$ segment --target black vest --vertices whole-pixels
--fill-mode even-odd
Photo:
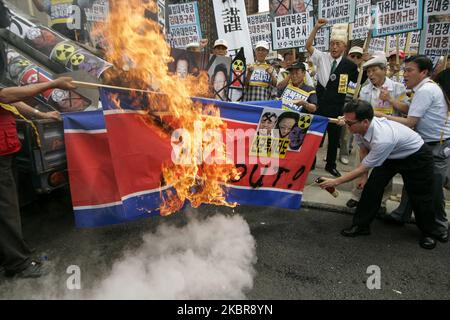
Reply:
[[[345,92],[347,88],[348,81],[357,82],[358,72],[357,65],[348,59],[343,57],[341,61],[333,73],[336,78],[332,81],[331,76],[325,88],[318,81],[316,87],[318,99],[318,109],[316,113],[317,114],[328,117],[336,117],[342,115],[342,111],[345,101],[346,93],[338,93],[341,75],[348,75],[348,79],[345,85]]]

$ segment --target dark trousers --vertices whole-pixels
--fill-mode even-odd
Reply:
[[[336,168],[337,150],[339,146],[340,135],[341,131],[341,127],[337,125],[332,123],[328,123],[327,129],[328,143],[326,161],[326,167],[332,169],[332,168]],[[322,145],[324,141],[326,136],[324,136],[322,143]]]
[[[440,226],[439,234],[448,231],[448,221],[445,209],[445,197],[443,189],[450,160],[445,153],[445,149],[450,147],[450,139],[442,144],[428,145],[432,151],[434,162],[434,179],[433,192],[435,220]],[[413,211],[408,194],[403,187],[401,201],[399,207],[390,214],[396,219],[407,223],[410,219]]]
[[[20,211],[19,207],[15,181],[13,176],[12,165],[13,156],[0,156],[0,262],[6,270],[16,271],[22,268],[28,261],[31,254],[30,250],[23,240]]]
[[[367,182],[364,188],[353,219],[353,224],[363,227],[368,227],[375,217],[379,209],[383,195],[384,189],[397,172],[401,174],[404,182],[404,186],[410,196],[411,204],[416,214],[416,223],[418,227],[424,235],[428,235],[435,234],[438,227],[434,220],[433,203],[433,191],[432,187],[434,182],[433,167],[433,156],[428,146],[423,145],[418,151],[404,159],[388,159],[379,167],[373,169]]]

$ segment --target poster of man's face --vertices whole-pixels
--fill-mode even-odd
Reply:
[[[228,91],[229,75],[231,64],[231,57],[225,57],[212,55],[210,58],[208,72],[211,90],[214,99],[224,101],[228,101]]]
[[[286,15],[290,13],[291,1],[292,0],[270,0],[270,11],[273,16],[281,16]]]
[[[205,70],[208,62],[209,55],[201,52],[194,52],[180,49],[172,48],[171,55],[173,58],[173,62],[169,66],[169,71],[177,75],[181,78],[185,78],[189,75],[198,76],[201,70]]]

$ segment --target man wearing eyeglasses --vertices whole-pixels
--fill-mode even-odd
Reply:
[[[361,162],[356,169],[336,179],[323,178],[324,182],[320,183],[321,188],[334,187],[360,177],[360,183],[364,188],[354,216],[352,226],[341,231],[342,236],[353,237],[370,234],[370,225],[379,210],[384,190],[389,181],[398,173],[402,175],[405,187],[410,195],[412,205],[416,214],[416,223],[422,234],[419,244],[422,248],[433,249],[436,245],[435,237],[440,226],[434,221],[433,202],[433,192],[430,186],[434,184],[433,167],[433,156],[429,148],[424,142],[420,135],[402,124],[382,118],[374,117],[373,107],[367,102],[359,99],[346,104],[343,111],[344,115],[343,119],[359,146]],[[369,177],[367,172],[372,169]]]

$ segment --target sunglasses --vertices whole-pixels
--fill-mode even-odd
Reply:
[[[352,58],[356,58],[359,59],[363,57],[360,55],[354,54],[350,54],[351,59]]]

